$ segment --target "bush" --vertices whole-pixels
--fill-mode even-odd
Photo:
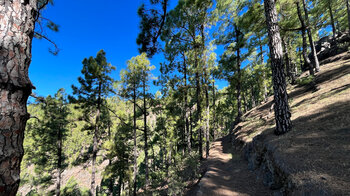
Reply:
[[[296,81],[296,82],[299,86],[303,86],[311,83],[312,81],[313,83],[314,77],[315,76],[310,75],[302,78],[298,78]]]
[[[186,185],[186,182],[195,179],[199,178],[200,173],[199,172],[200,165],[199,158],[195,151],[191,153],[184,156],[183,156],[179,154],[175,157],[175,162],[169,169],[169,180],[168,195],[174,196],[177,195],[182,195]]]
[[[87,189],[80,189],[78,184],[74,178],[75,177],[71,177],[68,181],[64,188],[61,191],[61,195],[64,196],[89,196],[89,190]]]

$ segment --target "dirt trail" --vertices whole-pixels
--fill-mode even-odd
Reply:
[[[235,152],[232,148],[229,141],[229,137],[227,136],[217,141],[213,142],[210,151],[210,155],[208,159],[205,164],[207,164],[207,171],[196,187],[187,195],[206,196],[247,196],[245,195],[260,196],[258,195],[265,196],[272,195],[272,191],[263,185],[261,180],[257,179],[256,174],[248,169],[247,161],[243,160],[241,156],[240,152]]]

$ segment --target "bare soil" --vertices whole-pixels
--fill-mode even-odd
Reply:
[[[206,167],[206,172],[200,181],[187,195],[206,196],[246,196],[250,195],[257,196],[265,196],[272,195],[272,192],[267,187],[263,186],[261,179],[258,178],[256,174],[248,169],[247,162],[243,159],[239,150],[232,148],[232,144],[230,142],[230,135],[216,141],[211,144],[210,155],[207,160],[203,163]]]
[[[258,135],[264,135],[264,141],[270,146],[272,146],[274,156],[284,167],[295,187],[305,192],[316,193],[320,193],[320,195],[350,195],[350,64],[350,53],[344,53],[326,60],[321,67],[321,71],[315,75],[314,82],[303,86],[297,85],[293,86],[289,86],[289,103],[291,108],[293,127],[292,131],[282,136],[275,136],[273,133],[275,126],[273,111],[270,111],[272,103],[272,96],[268,102],[248,112],[244,115],[244,122],[240,123],[234,134],[235,139],[244,145],[248,144]],[[305,73],[300,77],[306,77],[309,73]]]

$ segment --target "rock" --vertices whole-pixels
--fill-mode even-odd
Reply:
[[[333,36],[329,36],[321,38],[318,42],[315,43],[315,47],[317,54],[318,60],[321,61],[333,56],[334,56],[347,51],[349,46],[350,46],[350,36],[349,32],[341,32],[335,37],[337,38],[333,38]],[[313,61],[313,58],[311,53],[308,55],[311,61]]]

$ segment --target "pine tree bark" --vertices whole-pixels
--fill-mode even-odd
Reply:
[[[251,89],[251,96],[252,104],[252,108],[256,107],[256,103],[255,94],[253,89],[255,88],[253,86]]]
[[[58,132],[57,149],[57,158],[58,156],[57,163],[57,170],[56,187],[56,191],[55,189],[56,196],[60,196],[61,181],[62,163],[62,132],[61,127],[59,130],[58,128]]]
[[[313,39],[312,34],[311,28],[308,16],[308,11],[307,9],[305,0],[301,0],[303,1],[303,6],[305,15],[305,19],[307,24],[307,32],[311,49],[312,54],[314,62],[313,60],[313,62],[315,70],[315,72],[319,72],[320,71],[320,67],[318,59],[317,54],[314,43]]]
[[[28,98],[33,87],[28,75],[28,70],[31,60],[31,51],[35,22],[38,13],[37,6],[37,0],[29,0],[25,1],[19,0],[14,0],[10,1],[0,0],[0,91],[0,97],[1,101],[0,108],[1,113],[0,118],[0,195],[15,196],[19,186],[20,180],[20,166],[23,155],[23,142],[26,123],[29,117],[26,106]]]
[[[184,91],[185,109],[185,125],[187,140],[187,149],[190,154],[191,150],[191,133],[189,125],[189,119],[188,96],[187,78],[187,67],[186,58],[187,57],[183,56],[183,61],[184,79]]]
[[[197,116],[197,122],[199,125],[199,131],[198,129],[199,135],[199,150],[200,160],[204,159],[203,158],[203,145],[202,128],[202,118],[201,111],[202,113],[201,106],[201,89],[200,78],[198,68],[198,61],[196,66],[197,70],[195,74],[196,82],[196,92]]]
[[[216,111],[216,94],[215,87],[215,83],[214,80],[212,85],[213,85],[212,89],[213,87],[213,103],[212,107],[213,117],[213,127],[211,135],[212,135],[213,141],[217,140],[216,139],[216,132],[217,126]]]
[[[292,70],[291,63],[289,56],[289,53],[288,46],[284,38],[282,37],[283,48],[284,50],[284,54],[286,65],[286,71],[287,75],[291,82],[292,81],[293,81],[292,71],[290,70]]]
[[[347,13],[348,21],[348,25],[349,35],[350,33],[350,5],[349,0],[344,0],[346,1]]]
[[[98,93],[99,91],[97,102],[97,109],[96,113],[95,126],[93,139],[93,143],[92,162],[92,166],[91,181],[91,185],[90,192],[92,196],[95,196],[96,194],[96,185],[95,181],[96,171],[96,162],[98,147],[98,143],[99,125],[100,118],[101,104],[101,91],[102,85],[100,81],[98,88]]]
[[[302,16],[301,9],[299,3],[300,2],[296,2],[297,8],[298,17],[301,24],[302,42],[302,46],[303,48],[302,53],[304,61],[304,66],[305,68],[309,68],[309,71],[310,75],[314,75],[314,70],[310,60],[308,57],[307,52],[307,44],[306,29],[307,29],[306,25]]]
[[[331,20],[331,24],[333,33],[333,38],[337,37],[336,36],[336,27],[333,13],[332,8],[332,0],[329,0],[328,5],[328,9],[330,16]]]
[[[210,157],[209,156],[210,142],[210,132],[209,134],[210,127],[209,123],[210,117],[210,110],[209,101],[208,84],[209,86],[207,79],[206,82],[205,88],[206,104],[206,158]],[[205,72],[206,78],[207,76],[207,72],[206,74],[207,69]]]
[[[267,27],[268,32],[271,63],[272,73],[273,77],[274,97],[274,101],[275,105],[274,108],[276,125],[275,134],[278,135],[283,134],[291,130],[292,125],[290,120],[291,114],[289,109],[288,100],[288,96],[286,88],[286,84],[284,71],[283,54],[282,46],[279,28],[278,23],[277,14],[275,6],[275,0],[264,0],[264,5]]]
[[[234,124],[235,127],[241,120],[242,114],[242,104],[241,85],[241,66],[240,47],[240,39],[241,33],[237,26],[235,24],[235,32],[237,48],[236,49],[237,56],[236,59],[237,63],[236,68],[237,78],[236,83],[237,109],[237,114]]]
[[[261,39],[261,37],[259,37],[259,41],[260,53],[260,63],[263,64],[264,62],[264,55],[263,46],[261,42],[262,42]]]
[[[108,185],[109,193],[108,195],[113,196],[113,192],[115,179],[112,177],[113,178],[109,179]],[[111,142],[112,140],[111,127],[110,122],[109,120],[108,125],[108,137]],[[112,158],[108,158],[108,165],[111,166],[112,164]]]
[[[144,77],[143,86],[143,106],[144,124],[144,138],[145,146],[144,144],[145,158],[145,190],[147,193],[147,188],[149,181],[149,176],[148,159],[148,144],[147,127],[147,115],[146,98],[146,80]]]
[[[136,143],[137,145],[136,139],[137,141],[136,128],[136,84],[134,84],[133,95],[133,130],[134,149],[134,154],[133,177],[133,195],[136,196],[137,194],[137,178],[136,180],[137,174],[137,148]]]

